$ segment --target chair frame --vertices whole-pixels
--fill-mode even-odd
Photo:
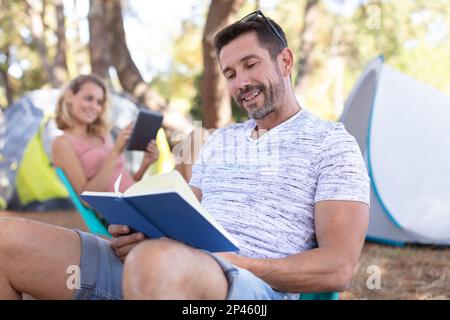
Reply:
[[[98,217],[94,211],[90,208],[84,205],[81,201],[77,193],[71,184],[64,172],[61,168],[57,167],[55,170],[59,178],[67,190],[70,198],[72,202],[83,219],[89,231],[90,232],[97,235],[112,238],[112,235],[108,232],[107,228]]]

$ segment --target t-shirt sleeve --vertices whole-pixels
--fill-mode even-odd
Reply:
[[[341,123],[337,123],[333,128],[329,130],[317,155],[315,164],[318,180],[314,201],[314,203],[325,200],[341,200],[358,201],[366,203],[370,206],[370,182],[362,156],[358,145],[354,137],[349,134]]]

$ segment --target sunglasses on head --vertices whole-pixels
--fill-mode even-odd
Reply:
[[[287,46],[286,42],[284,41],[282,36],[280,34],[275,27],[262,12],[261,10],[258,10],[251,13],[244,17],[240,20],[241,23],[249,21],[263,21],[275,35],[281,42],[284,48],[288,47]],[[258,17],[262,17],[262,20],[258,19]]]

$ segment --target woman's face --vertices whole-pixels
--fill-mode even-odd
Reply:
[[[104,107],[103,108],[105,96],[101,87],[91,82],[87,82],[81,86],[81,88],[72,98],[71,104],[72,106],[71,113],[77,122],[87,125],[91,124],[96,121],[98,117],[102,114]]]

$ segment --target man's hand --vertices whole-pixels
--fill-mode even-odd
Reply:
[[[135,233],[129,234],[130,230],[129,226],[121,225],[110,225],[108,228],[109,233],[114,237],[111,241],[111,246],[117,256],[124,262],[126,257],[131,250],[138,244],[147,238],[141,233]]]

